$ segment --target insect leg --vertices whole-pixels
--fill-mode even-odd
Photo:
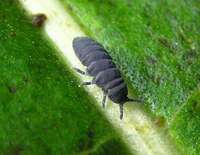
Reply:
[[[123,104],[121,104],[123,103],[119,104],[120,112],[120,118],[122,121],[123,115]]]
[[[103,97],[102,104],[103,108],[105,108],[106,96],[107,95],[105,91],[103,91]]]
[[[94,83],[90,82],[83,82],[81,85],[81,86],[86,85],[92,85]]]
[[[79,73],[83,75],[87,75],[85,74],[87,73],[79,69],[74,67],[74,70]]]

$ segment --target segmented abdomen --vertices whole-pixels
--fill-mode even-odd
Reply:
[[[122,103],[126,101],[128,92],[127,87],[122,78],[120,72],[112,61],[111,57],[108,54],[104,47],[95,41],[87,37],[78,37],[73,40],[73,47],[76,55],[79,59],[83,65],[87,67],[87,72],[90,76],[94,76],[93,81],[91,81],[101,88],[104,92],[108,93],[108,97],[113,101],[117,103]]]
[[[87,73],[92,76],[96,76],[99,72],[103,71],[109,68],[116,68],[115,64],[113,63],[111,59],[99,59],[101,60],[93,61],[87,68]]]

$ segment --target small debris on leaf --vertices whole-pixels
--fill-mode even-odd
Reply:
[[[43,26],[44,22],[47,18],[45,14],[40,13],[35,15],[34,15],[32,19],[32,24],[37,27],[39,27]]]
[[[16,94],[17,88],[14,86],[9,86],[8,88],[9,92],[14,94],[15,92]]]

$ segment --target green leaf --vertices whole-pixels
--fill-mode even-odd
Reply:
[[[116,147],[113,153],[123,152],[123,154],[129,154],[129,151],[122,141],[118,134],[93,103],[94,99],[87,94],[82,88],[78,87],[78,80],[67,67],[63,59],[59,56],[58,51],[42,32],[42,28],[34,27],[31,23],[31,19],[26,17],[25,11],[21,7],[18,1],[14,0],[7,0],[0,3],[0,125],[0,154],[29,154],[33,155],[56,154],[92,154],[97,150],[107,150],[104,145],[118,145],[120,150]]]
[[[200,91],[198,90],[192,94],[188,100],[180,109],[176,114],[173,121],[172,122],[170,127],[170,131],[173,137],[175,137],[178,147],[186,153],[184,154],[189,154],[194,155],[199,154],[200,150],[200,142],[199,144],[200,138],[200,125],[199,127],[200,121],[200,114],[199,116],[200,110]],[[181,147],[183,146],[188,146],[186,147]]]
[[[146,107],[156,119],[161,118],[167,122],[166,128],[169,128],[169,133],[173,131],[172,138],[184,154],[198,154],[199,150],[198,139],[200,131],[198,125],[195,126],[191,125],[199,118],[200,113],[197,113],[194,119],[192,113],[182,112],[188,99],[199,87],[200,71],[199,73],[200,63],[200,55],[199,51],[200,35],[200,17],[199,15],[200,7],[198,2],[194,0],[178,1],[171,0],[165,1],[158,1],[136,0],[132,1],[118,0],[105,0],[101,1],[97,0],[90,1],[74,0],[61,0],[66,9],[72,14],[78,23],[82,26],[86,33],[100,42],[106,47],[123,73],[125,77],[129,80],[131,85],[139,96],[144,97],[146,101]],[[184,120],[186,118],[192,124],[187,124]],[[185,109],[191,108],[191,103]],[[186,135],[192,135],[192,138]],[[181,126],[186,127],[181,129]]]

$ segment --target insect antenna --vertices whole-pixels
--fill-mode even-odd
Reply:
[[[105,108],[106,97],[106,93],[104,91],[103,93],[103,97],[102,104],[103,108]]]
[[[120,105],[119,103],[120,113],[120,118],[122,121],[123,117],[123,103],[121,103]]]
[[[142,103],[145,102],[141,99],[135,99],[127,98],[127,102],[135,102]]]

